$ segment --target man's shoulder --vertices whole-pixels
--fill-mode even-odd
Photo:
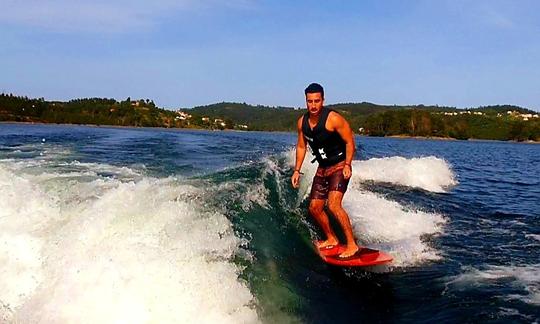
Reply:
[[[331,110],[330,111],[328,115],[328,121],[333,124],[337,124],[341,123],[346,122],[345,118],[339,113],[337,111]]]
[[[297,123],[297,125],[299,129],[301,129],[303,122],[304,115],[302,115],[298,118]]]

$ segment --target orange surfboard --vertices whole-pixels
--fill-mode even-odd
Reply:
[[[340,244],[330,248],[318,249],[318,252],[320,256],[326,263],[338,266],[351,267],[371,266],[385,264],[391,262],[394,258],[390,255],[381,251],[360,246],[359,251],[353,256],[345,258],[340,258],[339,254],[345,250],[345,246]]]

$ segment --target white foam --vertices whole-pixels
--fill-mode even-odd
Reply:
[[[488,265],[480,269],[469,267],[464,267],[464,272],[457,276],[450,278],[447,283],[447,290],[463,290],[467,289],[493,285],[504,285],[516,289],[521,290],[521,294],[515,294],[499,296],[499,298],[507,300],[520,300],[527,303],[535,305],[540,305],[540,264],[516,266],[504,266]]]
[[[228,198],[239,203],[239,207],[244,211],[248,211],[256,204],[264,208],[268,209],[269,205],[267,200],[268,190],[262,181],[258,181],[254,184],[247,183],[239,180],[234,181],[228,181],[217,185],[213,185],[207,189],[210,196],[213,193],[217,193],[222,196],[226,192]],[[221,207],[226,208],[226,205]]]
[[[527,238],[531,238],[537,241],[540,241],[540,235],[536,234],[526,234],[525,237]]]
[[[30,297],[43,278],[43,273],[41,265],[41,256],[43,241],[40,237],[46,228],[49,221],[54,221],[54,218],[49,219],[49,215],[58,215],[59,211],[54,200],[49,198],[45,192],[36,188],[31,182],[8,171],[0,165],[0,219],[0,304],[4,304],[4,310],[12,310],[21,305],[25,298]],[[3,317],[9,316],[3,313]]]
[[[435,157],[406,158],[395,156],[396,157],[374,158],[364,161],[353,161],[353,182],[358,180],[362,181],[369,180],[380,182],[385,182],[410,187],[420,188],[427,191],[438,192],[445,192],[458,183],[449,165],[445,160]]]
[[[100,173],[108,176],[124,180],[132,180],[139,179],[143,175],[136,170],[124,166],[120,167],[108,164],[100,163],[93,163],[74,161],[64,162],[60,162],[56,160],[33,159],[29,160],[6,159],[0,160],[0,164],[7,170],[18,173],[23,172],[29,176],[41,177],[35,181],[45,181],[49,179],[54,179],[62,181],[66,178],[79,177],[89,177],[98,178]]]
[[[367,180],[373,181],[390,183],[409,187],[420,188],[427,191],[438,192],[446,192],[458,183],[450,165],[443,159],[434,156],[414,158],[396,157],[374,158],[364,161],[352,160],[353,174],[351,180],[351,184],[357,184]],[[317,168],[318,163],[309,163],[314,157],[308,149],[302,167],[302,171],[304,174],[301,178],[300,189],[301,197],[305,197]],[[284,153],[289,167],[294,167],[295,163],[295,149],[293,148]]]
[[[371,192],[351,188],[344,197],[343,206],[349,215],[355,235],[360,244],[382,249],[390,253],[394,258],[392,265],[399,267],[415,265],[431,260],[437,260],[441,258],[440,253],[429,245],[422,237],[427,234],[437,234],[442,232],[445,220],[441,215],[408,208]]]
[[[315,175],[318,165],[317,163],[309,163],[313,160],[314,156],[312,155],[310,150],[307,149],[305,158],[300,171],[304,174],[300,176],[300,181],[298,191],[298,198],[295,206],[299,206],[304,199],[308,197],[314,175]],[[284,153],[287,160],[287,164],[292,168],[294,168],[296,158],[295,154],[295,150],[296,149],[292,148]]]
[[[242,178],[231,181],[227,181],[219,184],[218,185],[214,184],[204,186],[209,195],[216,197],[216,194],[220,196],[226,193],[227,199],[236,202],[243,211],[248,211],[256,205],[266,209],[270,208],[268,201],[269,190],[265,185],[265,177],[269,175],[273,176],[278,184],[280,180],[279,169],[274,161],[264,157],[262,161],[264,168],[259,177],[255,179],[250,179]],[[246,167],[253,163],[253,160],[245,164]],[[277,186],[277,190],[279,191],[281,187]]]
[[[122,182],[116,179],[99,179],[86,182],[71,181],[67,186],[65,181],[39,182],[35,176],[5,169],[5,163],[0,165],[0,196],[9,198],[0,200],[0,320],[29,323],[147,323],[203,322],[248,323],[259,321],[253,305],[255,300],[245,283],[238,278],[240,270],[231,260],[242,242],[234,235],[230,221],[220,213],[204,208],[204,201],[185,197],[205,197],[196,188],[179,183],[172,179],[154,179],[146,177],[136,182]],[[42,170],[46,177],[51,174],[46,170]]]

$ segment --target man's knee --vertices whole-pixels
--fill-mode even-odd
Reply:
[[[328,208],[332,214],[334,214],[338,213],[342,210],[341,201],[337,200],[329,200],[328,203]]]
[[[309,206],[309,210],[310,214],[315,215],[317,215],[323,212],[324,207],[324,203],[315,202],[311,202]]]

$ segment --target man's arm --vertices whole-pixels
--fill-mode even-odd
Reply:
[[[296,148],[296,160],[293,174],[291,180],[293,188],[298,188],[300,175],[300,170],[304,160],[306,152],[306,145],[304,136],[302,130],[302,126],[303,116],[298,119],[297,126],[298,132],[298,136]]]
[[[338,133],[346,144],[346,154],[345,165],[343,172],[346,179],[350,178],[352,174],[352,169],[351,165],[354,155],[356,149],[354,141],[354,135],[351,128],[349,124],[342,116],[335,112],[331,112],[328,119],[330,125],[328,125],[330,129],[338,132]]]

